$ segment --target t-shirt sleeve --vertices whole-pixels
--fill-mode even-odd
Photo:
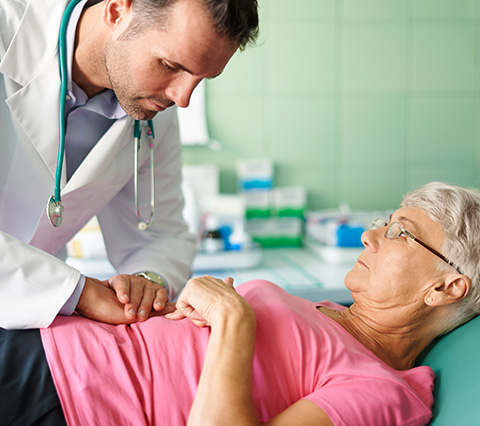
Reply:
[[[426,402],[421,400],[418,394],[400,380],[377,377],[359,376],[346,376],[340,377],[336,376],[325,382],[323,386],[304,398],[313,402],[323,409],[335,425],[375,426],[398,425],[406,426],[411,425],[424,425],[428,423],[431,417],[431,407],[427,406]]]

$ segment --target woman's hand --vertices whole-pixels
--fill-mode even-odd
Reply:
[[[177,320],[179,319],[188,318],[196,325],[202,327],[213,324],[229,315],[232,315],[235,311],[240,314],[251,309],[247,302],[234,290],[233,283],[233,279],[229,277],[223,280],[206,275],[194,278],[188,281],[184,289],[180,295],[176,303],[176,311],[166,315],[166,318]]]
[[[211,330],[199,384],[187,424],[190,426],[244,424],[253,425],[259,424],[252,397],[252,369],[256,335],[256,319],[254,311],[244,298],[237,293],[233,287],[233,279],[228,278],[223,281],[207,275],[189,280],[178,299],[175,312],[168,314],[165,318],[176,319],[188,318],[195,324],[199,326],[211,325]]]

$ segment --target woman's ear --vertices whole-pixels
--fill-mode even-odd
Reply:
[[[444,282],[432,288],[425,297],[425,303],[430,306],[437,306],[446,305],[460,301],[470,292],[471,284],[471,280],[466,276],[462,274],[451,274],[446,276]]]

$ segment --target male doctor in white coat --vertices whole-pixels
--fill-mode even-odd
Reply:
[[[68,315],[75,311],[90,318],[111,323],[128,323],[144,320],[156,311],[161,312],[169,297],[177,293],[191,273],[191,263],[196,249],[195,242],[182,218],[183,198],[181,192],[181,155],[175,106],[187,107],[192,92],[201,80],[219,75],[235,51],[254,40],[258,27],[256,0],[162,0],[157,8],[151,0],[127,0],[81,1],[72,12],[66,35],[68,69],[66,107],[67,122],[65,160],[62,177],[62,200],[65,211],[61,227],[53,228],[45,213],[47,202],[53,193],[59,134],[58,120],[60,84],[57,44],[60,24],[67,2],[63,0],[0,0],[0,328],[46,328],[58,314]],[[153,119],[155,134],[155,216],[153,224],[146,230],[139,230],[135,211],[133,174],[133,121]],[[119,274],[103,282],[83,275],[65,263],[65,245],[95,214],[99,221],[106,245],[109,259]],[[150,178],[148,143],[142,139],[139,155],[140,209],[146,217],[149,212]]]

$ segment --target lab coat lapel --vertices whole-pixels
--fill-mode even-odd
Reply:
[[[130,170],[133,166],[133,118],[126,117],[114,122],[110,128],[89,153],[67,183],[62,193],[66,194],[79,188],[80,187],[92,184],[98,187],[108,183],[114,174],[122,173],[126,176],[131,176]],[[119,152],[129,144],[130,141],[132,146],[131,157],[128,152],[127,155],[118,156]],[[109,170],[113,162],[115,162],[115,167]]]
[[[60,228],[53,228],[44,213],[40,218],[34,233],[30,241],[31,244],[53,254],[59,253],[65,245],[91,217],[98,213],[125,184],[131,179],[133,170],[133,143],[129,147],[127,142],[132,141],[133,133],[133,118],[127,117],[117,121],[97,144],[71,178],[62,192],[62,199],[65,209],[64,219]]]
[[[0,65],[0,71],[6,76],[17,83],[19,88],[15,93],[9,93],[6,102],[30,142],[34,145],[40,157],[53,176],[55,175],[58,144],[58,127],[59,93],[60,81],[57,48],[58,27],[54,25],[45,30],[35,31],[35,28],[47,22],[60,22],[64,9],[64,4],[54,1],[31,1],[27,7],[23,19],[11,44]],[[63,183],[66,176],[64,170]],[[42,33],[42,37],[37,36]]]
[[[19,138],[19,142],[24,141],[29,142],[33,145],[52,176],[55,176],[56,163],[58,150],[58,140],[59,135],[58,126],[58,113],[59,109],[58,100],[58,89],[60,82],[55,73],[58,73],[58,65],[51,63],[31,82],[13,95],[9,97],[6,101],[12,113],[16,118],[24,133],[27,138]],[[62,178],[63,184],[66,179],[66,174],[62,173]],[[41,99],[41,105],[37,102]]]
[[[48,169],[53,181],[55,176],[58,146],[58,134],[59,91],[60,83],[57,50],[58,29],[66,3],[56,0],[32,0],[29,4],[17,32],[0,64],[0,70],[11,83],[7,88],[7,97],[6,102],[21,129],[24,133],[24,137],[19,137],[17,143],[31,143],[39,154],[38,161]],[[30,240],[30,244],[56,255],[65,244],[92,215],[96,214],[131,177],[133,170],[133,150],[126,147],[132,139],[133,131],[125,130],[130,126],[133,130],[133,119],[127,117],[117,121],[97,144],[66,185],[66,171],[64,166],[62,176],[62,198],[66,208],[65,218],[60,228],[54,228],[49,224],[45,214],[41,215]],[[59,23],[44,29],[44,22]],[[42,26],[38,31],[31,30]]]

